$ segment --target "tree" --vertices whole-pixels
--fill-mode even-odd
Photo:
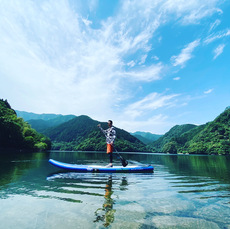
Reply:
[[[171,142],[169,142],[164,145],[162,151],[165,153],[176,154],[177,152],[177,142],[173,141]]]
[[[38,150],[50,149],[51,143],[49,139],[45,136],[32,129],[30,125],[23,120],[22,118],[18,118],[15,111],[12,109],[8,102],[1,99],[0,102],[0,147],[5,148],[27,149]]]

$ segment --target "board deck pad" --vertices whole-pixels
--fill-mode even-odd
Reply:
[[[146,173],[153,172],[154,169],[152,165],[129,165],[125,167],[121,166],[117,166],[109,167],[98,165],[83,165],[67,163],[62,162],[51,159],[49,159],[49,163],[50,163],[53,165],[62,169],[79,172],[100,172],[115,173],[120,172],[133,173],[142,172]]]

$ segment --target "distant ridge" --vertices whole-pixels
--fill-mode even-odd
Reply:
[[[130,133],[144,143],[147,144],[151,143],[157,140],[164,135],[161,135],[153,134],[149,132],[145,132],[137,131],[138,132]]]
[[[22,111],[16,111],[17,115],[22,118],[30,124],[32,128],[33,128],[39,132],[42,133],[47,129],[51,127],[55,127],[76,117],[75,115],[69,115],[51,114],[38,114]]]
[[[56,114],[38,114],[30,112],[21,111],[15,110],[17,114],[17,116],[23,118],[25,122],[26,121],[36,119],[36,120],[38,119],[47,121],[48,120],[54,119],[56,118],[65,116],[66,115]],[[75,115],[68,115],[66,116],[71,116],[76,117]]]

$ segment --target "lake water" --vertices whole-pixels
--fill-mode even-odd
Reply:
[[[84,164],[107,164],[108,160],[106,153],[90,152],[60,152],[21,154],[14,152],[2,152],[0,164],[0,228],[26,229],[45,228],[49,229],[88,228],[188,228],[230,228],[230,157],[222,156],[161,155],[157,154],[121,154],[129,160],[129,164],[152,164],[156,171],[151,174],[109,174],[65,172],[49,164],[47,159],[51,158],[65,162]]]

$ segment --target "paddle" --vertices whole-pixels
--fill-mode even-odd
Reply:
[[[126,167],[128,165],[128,161],[125,160],[118,152],[115,148],[114,148],[116,151],[116,153],[115,153],[121,161],[123,167]]]
[[[127,161],[118,153],[117,149],[113,146],[114,150],[115,148],[116,154],[115,152],[113,153],[117,155],[117,159],[118,157],[121,161],[123,167],[126,167],[128,165],[128,161]],[[103,136],[107,137],[105,133],[101,130],[101,132],[105,135]],[[100,123],[98,126],[99,128]]]

